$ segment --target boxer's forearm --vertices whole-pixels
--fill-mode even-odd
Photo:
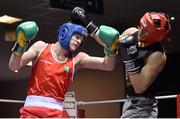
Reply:
[[[21,56],[18,56],[13,53],[12,54],[10,58],[9,64],[9,68],[12,72],[13,71],[20,69],[20,66]]]

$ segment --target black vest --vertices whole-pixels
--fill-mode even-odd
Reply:
[[[145,47],[138,47],[138,55],[137,59],[139,64],[140,64],[140,69],[142,69],[142,68],[146,63],[147,58],[153,53],[157,51],[164,52],[164,50],[161,44],[160,43],[156,43]],[[135,92],[129,78],[127,73],[125,71],[126,87],[126,94],[130,96],[140,96],[151,97],[155,96],[158,92],[157,88],[156,87],[156,79],[157,81],[159,77],[157,76],[153,83],[142,93],[140,94],[135,93]]]

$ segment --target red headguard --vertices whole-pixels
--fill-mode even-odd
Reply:
[[[148,12],[140,19],[140,26],[143,30],[147,32],[147,34],[143,40],[141,42],[150,44],[163,41],[164,39],[170,31],[171,29],[170,22],[169,20],[164,13]]]

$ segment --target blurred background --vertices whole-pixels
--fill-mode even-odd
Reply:
[[[9,99],[24,100],[26,96],[27,85],[31,69],[31,66],[27,66],[17,72],[13,72],[8,69],[8,64],[11,53],[11,49],[16,41],[15,32],[17,25],[25,21],[34,21],[39,25],[40,30],[35,39],[29,44],[31,45],[38,40],[40,40],[51,43],[57,41],[56,35],[58,27],[65,22],[69,22],[70,18],[71,10],[77,6],[84,8],[87,12],[88,17],[92,19],[95,24],[100,25],[104,24],[109,25],[117,29],[120,33],[129,27],[134,26],[138,26],[139,20],[145,12],[152,11],[159,11],[164,12],[170,15],[172,27],[171,37],[168,41],[164,42],[164,46],[167,53],[168,59],[166,66],[162,73],[161,78],[157,82],[156,91],[157,89],[157,95],[169,95],[178,94],[180,91],[180,78],[179,74],[180,60],[180,13],[179,15],[180,7],[180,2],[177,0],[168,0],[164,1],[160,0],[140,0],[136,1],[128,0],[1,0],[0,3],[0,72],[0,99]],[[124,74],[122,65],[121,54],[117,55],[117,64],[115,70],[111,72],[83,69],[78,71],[75,76],[73,85],[70,87],[69,91],[74,91],[77,101],[81,100],[86,101],[124,99]],[[122,104],[116,103],[110,104],[90,105],[80,107],[85,111],[86,118],[118,118],[121,114]],[[166,117],[176,117],[176,99],[165,99],[163,100],[159,100],[159,117],[165,118]],[[19,115],[19,109],[24,104],[6,103],[0,102],[0,118],[17,118]],[[80,50],[81,50],[93,56],[104,56],[103,47],[96,43],[95,40],[90,37],[83,44]]]

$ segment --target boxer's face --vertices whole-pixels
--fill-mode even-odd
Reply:
[[[71,38],[70,45],[70,51],[73,52],[77,50],[83,41],[84,40],[84,36],[78,34],[74,34]]]
[[[140,41],[143,41],[145,38],[146,40],[146,38],[149,34],[147,30],[146,32],[146,28],[145,30],[142,26],[139,30],[139,34],[138,39],[139,37]]]

